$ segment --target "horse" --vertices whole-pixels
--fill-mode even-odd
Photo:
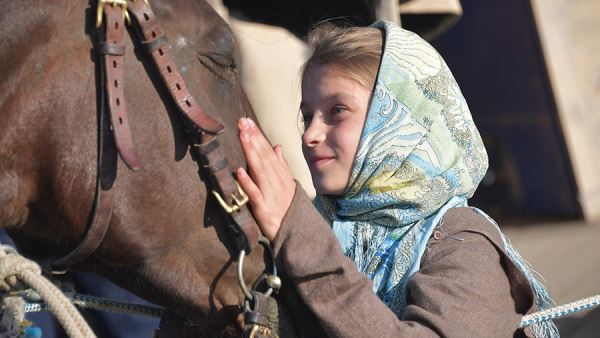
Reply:
[[[2,1],[0,20],[0,227],[7,230],[21,251],[32,257],[62,256],[71,251],[84,236],[94,205],[98,179],[99,113],[101,102],[97,37],[97,1]],[[129,38],[136,33],[134,27],[127,25],[124,42],[125,47],[123,84],[131,136],[142,166],[134,173],[123,160],[115,163],[117,175],[112,188],[112,216],[104,237],[96,250],[84,260],[72,265],[70,269],[96,272],[147,300],[183,315],[196,325],[201,335],[214,336],[222,332],[239,333],[243,323],[240,304],[245,300],[235,273],[236,247],[223,226],[227,216],[214,196],[210,192],[213,188],[191,154],[184,123],[177,108],[140,43]],[[236,124],[239,117],[254,117],[254,113],[241,85],[238,66],[240,55],[232,31],[207,2],[187,0],[153,0],[151,5],[171,44],[171,53],[188,88],[201,107],[226,128],[219,136],[219,143],[231,167],[245,166],[244,157],[237,138]],[[245,259],[244,276],[249,283],[257,280],[269,263],[267,251],[258,245]]]

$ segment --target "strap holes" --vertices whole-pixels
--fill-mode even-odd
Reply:
[[[115,59],[113,62],[113,68],[117,68],[117,62]]]
[[[175,84],[177,89],[177,90],[181,90],[181,86],[177,83]]]
[[[157,36],[156,32],[153,31],[151,32],[152,38],[156,38]]]
[[[119,27],[119,23],[117,22],[115,22],[115,29],[118,29]]]
[[[188,107],[191,107],[191,103],[188,98],[187,100],[186,98],[185,102]]]
[[[144,13],[143,15],[145,20],[148,21],[149,21],[149,17],[147,13]]]
[[[120,99],[118,98],[116,98],[116,105],[119,106],[120,106]]]
[[[164,53],[162,49],[158,49],[159,55],[162,56],[164,55]]]
[[[167,66],[166,68],[169,73],[172,73],[172,70],[170,66]]]
[[[123,119],[120,117],[118,118],[119,124],[123,124]]]
[[[118,88],[118,81],[116,80],[114,80],[114,87],[117,88]]]

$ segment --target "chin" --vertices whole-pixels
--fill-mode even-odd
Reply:
[[[328,185],[314,184],[315,190],[317,194],[322,195],[329,195],[338,196],[342,195],[342,194],[344,190],[343,188],[327,186]]]

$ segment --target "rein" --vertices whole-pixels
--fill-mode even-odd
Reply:
[[[96,25],[99,31],[104,27],[103,40],[98,43],[100,78],[99,127],[99,138],[96,193],[85,234],[77,246],[64,256],[50,260],[45,269],[54,274],[64,274],[71,266],[86,259],[96,251],[106,235],[111,219],[113,207],[112,197],[117,168],[117,152],[129,169],[135,171],[142,166],[129,128],[124,91],[123,68],[125,22],[135,21],[141,43],[151,57],[163,83],[177,107],[185,127],[192,157],[208,178],[207,182],[214,196],[226,213],[226,225],[232,241],[239,253],[238,262],[238,280],[244,296],[245,337],[277,337],[277,318],[273,318],[273,306],[277,314],[277,305],[271,294],[281,286],[268,240],[258,233],[258,228],[247,206],[248,198],[235,179],[218,141],[218,137],[224,132],[224,126],[211,116],[198,104],[189,91],[171,55],[169,43],[157,20],[147,0],[98,0]],[[243,278],[243,258],[259,244],[263,245],[271,256],[272,270],[260,277],[252,290],[248,289]],[[257,291],[258,287],[267,291]],[[136,19],[130,20],[129,14]],[[103,16],[106,20],[103,25]]]

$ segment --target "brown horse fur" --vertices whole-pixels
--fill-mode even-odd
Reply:
[[[92,205],[96,183],[98,98],[96,63],[95,1],[65,0],[60,1],[0,0],[0,33],[0,227],[7,229],[22,251],[39,256],[60,255],[75,247],[84,232]],[[212,197],[207,198],[207,186],[199,178],[197,165],[190,157],[178,116],[149,59],[142,50],[138,42],[131,42],[132,28],[126,37],[125,76],[125,92],[132,132],[143,166],[138,172],[131,172],[119,161],[112,220],[106,237],[96,254],[74,268],[99,272],[116,283],[151,301],[183,314],[195,321],[204,320],[205,334],[210,335],[239,318],[239,305],[243,297],[236,280],[234,253],[222,226],[223,212]],[[253,116],[253,112],[241,87],[237,68],[239,53],[232,33],[227,25],[206,2],[190,0],[153,0],[151,4],[173,48],[173,55],[192,94],[204,108],[227,127],[221,142],[232,168],[243,165],[244,157],[237,140],[236,121],[240,116]],[[245,272],[248,280],[256,279],[265,267],[262,249],[257,249],[246,259]]]

